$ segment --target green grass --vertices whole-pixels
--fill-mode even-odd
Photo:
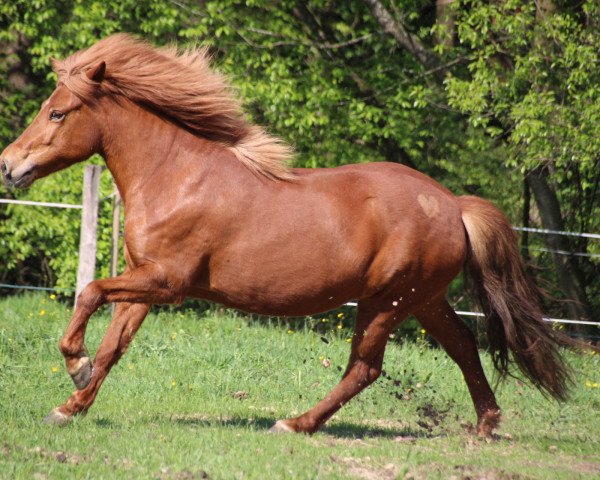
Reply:
[[[228,313],[199,315],[193,312],[163,311],[149,316],[125,357],[111,372],[89,414],[65,428],[50,427],[40,422],[50,409],[62,403],[73,390],[56,345],[69,318],[65,306],[44,296],[23,296],[0,300],[0,478],[156,478],[160,479],[229,478],[385,478],[597,478],[600,474],[600,390],[592,385],[600,380],[599,355],[568,355],[578,373],[571,401],[562,405],[544,398],[536,391],[512,379],[496,392],[504,413],[499,440],[489,443],[467,434],[464,422],[474,422],[474,412],[459,370],[441,351],[427,347],[425,342],[389,345],[384,368],[387,375],[342,409],[321,432],[314,435],[271,435],[266,432],[276,419],[304,412],[325,395],[338,381],[348,355],[347,332],[335,328],[319,333],[301,323],[275,325]],[[110,319],[106,313],[93,317],[88,330],[88,346],[94,351]],[[487,373],[491,373],[489,358],[484,358]],[[329,367],[323,366],[322,358],[332,361]],[[240,399],[233,394],[245,391]]]

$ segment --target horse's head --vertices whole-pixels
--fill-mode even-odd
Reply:
[[[86,159],[99,151],[101,143],[101,130],[97,120],[92,113],[90,105],[83,101],[63,84],[59,82],[58,86],[46,101],[44,101],[38,114],[25,131],[0,154],[0,169],[6,182],[12,186],[24,188],[29,186],[37,179]],[[105,67],[104,61],[81,74],[98,83],[102,81]]]

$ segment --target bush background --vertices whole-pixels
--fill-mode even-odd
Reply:
[[[456,1],[440,7],[432,0],[357,1],[161,0],[18,0],[0,3],[0,148],[9,144],[28,123],[56,84],[49,59],[66,56],[114,32],[129,31],[155,44],[210,45],[217,69],[229,75],[245,103],[248,116],[293,144],[298,152],[295,167],[333,166],[347,163],[388,160],[416,167],[459,194],[477,194],[496,202],[516,225],[600,232],[598,190],[600,175],[600,94],[598,62],[600,14],[598,1]],[[75,284],[80,211],[0,205],[0,282],[55,287],[67,295]],[[583,238],[549,238],[531,234],[523,240],[524,255],[536,266],[537,279],[556,299],[574,298],[570,292],[575,287],[578,303],[547,300],[546,311],[555,316],[597,319],[600,305],[600,259],[596,257],[553,257],[542,249],[560,249],[600,255],[600,242]],[[25,193],[0,188],[0,196],[72,203],[80,203],[82,165],[38,182]],[[101,203],[97,276],[108,276],[111,201]],[[392,25],[407,32],[413,47],[402,44],[374,12],[373,3],[385,9]],[[452,288],[452,302],[466,308],[459,280]],[[113,192],[109,172],[103,172],[101,197]],[[533,189],[536,178],[542,182],[546,198]],[[560,263],[569,263],[568,276]]]

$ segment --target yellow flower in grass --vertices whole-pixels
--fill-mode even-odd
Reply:
[[[347,338],[346,341],[347,343],[351,343],[352,342],[352,338]]]
[[[340,330],[344,327],[343,326],[342,324],[338,324],[337,327],[338,330]]]
[[[345,317],[344,313],[342,312],[341,312],[337,314],[337,317],[340,319],[344,319]]]
[[[50,294],[49,298],[52,300],[55,300],[56,299],[56,295],[54,294]]]
[[[173,387],[177,386],[177,382],[174,380],[172,380],[171,385],[171,387]]]
[[[287,332],[288,334],[292,334],[295,332],[291,329],[288,329]]]
[[[59,371],[59,367],[57,366],[52,366],[51,369],[52,373],[57,373]]]
[[[426,330],[425,329],[421,329],[420,332],[423,336],[424,335],[426,334]]]
[[[594,382],[587,380],[586,379],[585,386],[588,388],[599,388],[599,386],[598,382]]]
[[[172,333],[171,338],[174,342],[175,341],[177,337],[177,334],[176,333]]]
[[[39,316],[44,316],[46,313],[44,309],[41,309],[39,312]]]

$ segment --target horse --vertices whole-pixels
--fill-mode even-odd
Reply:
[[[51,424],[64,425],[90,408],[106,376],[126,350],[153,304],[178,304],[188,297],[201,298],[248,312],[280,316],[303,316],[328,311],[354,299],[357,303],[357,316],[348,364],[338,385],[310,410],[294,418],[278,420],[270,431],[315,433],[341,407],[380,376],[386,345],[395,328],[412,313],[462,370],[477,416],[476,433],[489,438],[500,421],[501,411],[482,368],[475,337],[445,299],[450,282],[463,270],[485,315],[492,359],[501,377],[511,373],[514,362],[533,385],[549,396],[565,399],[571,374],[559,351],[565,340],[543,320],[537,287],[527,275],[518,250],[516,234],[503,213],[490,202],[474,196],[457,196],[426,175],[398,163],[378,162],[312,169],[291,168],[292,147],[245,118],[241,103],[227,78],[215,71],[205,48],[180,51],[174,46],[158,48],[127,34],[114,34],[62,60],[53,60],[58,84],[30,125],[0,156],[0,169],[6,183],[24,189],[40,178],[100,153],[111,173],[125,205],[124,272],[112,278],[93,280],[82,291],[59,347],[77,391],[44,419]],[[114,313],[92,363],[84,341],[88,320],[102,305],[115,302]]]

